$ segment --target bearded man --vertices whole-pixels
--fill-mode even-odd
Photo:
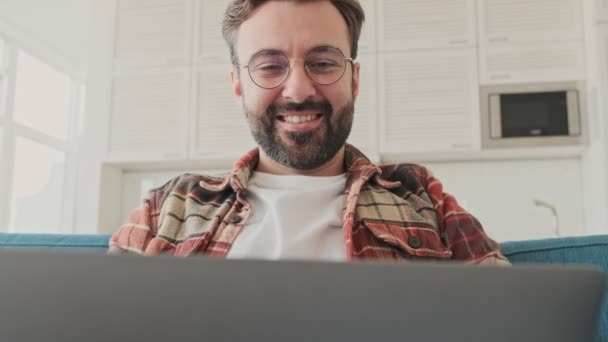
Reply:
[[[323,260],[328,261],[349,261],[359,259],[417,259],[458,260],[469,263],[508,264],[497,243],[488,237],[477,220],[459,206],[454,197],[443,192],[442,184],[424,167],[412,164],[375,165],[353,146],[346,143],[353,122],[354,106],[359,90],[360,64],[356,62],[358,41],[364,19],[364,12],[357,0],[233,0],[228,5],[223,22],[223,33],[230,51],[233,67],[231,71],[232,89],[258,146],[236,162],[232,171],[223,177],[189,174],[176,177],[163,186],[152,190],[141,206],[132,212],[110,241],[110,253],[128,252],[147,255],[168,254],[179,256],[206,255],[230,258]]]

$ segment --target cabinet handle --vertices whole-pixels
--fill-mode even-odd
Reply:
[[[177,159],[181,157],[182,157],[182,155],[178,153],[167,153],[163,155],[164,158],[169,159]]]
[[[463,143],[458,143],[454,144],[451,144],[452,148],[459,149],[470,149],[472,147],[471,144]]]
[[[491,43],[502,43],[510,41],[508,37],[492,37],[494,38],[490,38],[487,40]]]
[[[464,45],[468,44],[468,40],[466,39],[455,39],[453,40],[449,40],[448,43],[450,45]]]
[[[497,75],[492,75],[491,74],[490,79],[494,80],[505,79],[509,79],[512,77],[508,74],[495,74]]]
[[[217,64],[224,62],[219,56],[213,55],[203,55],[199,57],[199,63],[219,63]]]
[[[174,57],[172,58],[168,58],[166,59],[166,63],[170,65],[178,65],[187,63],[185,58],[178,57]]]

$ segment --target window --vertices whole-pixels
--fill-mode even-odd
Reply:
[[[11,204],[9,227],[12,231],[34,233],[38,232],[61,231],[62,217],[63,207],[62,209],[66,159],[66,153],[24,137],[16,137],[13,170]]]
[[[73,233],[73,213],[74,203],[73,188],[75,179],[69,176],[74,174],[75,136],[73,129],[78,119],[81,98],[78,80],[63,69],[47,63],[43,53],[34,54],[20,46],[18,42],[7,39],[3,41],[0,36],[0,231],[24,233]],[[52,61],[59,60],[57,56],[52,56]]]
[[[71,96],[71,79],[65,74],[55,70],[46,64],[22,51],[18,51],[17,56],[15,94],[13,108],[13,119],[18,124],[35,130],[64,141],[68,138],[68,130]]]

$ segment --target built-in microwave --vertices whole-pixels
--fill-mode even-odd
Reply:
[[[520,84],[496,85],[484,86],[480,87],[481,105],[482,143],[483,148],[508,147],[522,147],[576,145],[585,144],[584,115],[584,84],[580,82],[554,82],[552,83]]]

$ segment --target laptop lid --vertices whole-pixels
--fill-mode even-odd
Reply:
[[[592,341],[603,287],[603,273],[590,269],[543,267],[473,267],[456,264],[416,263],[329,263],[282,261],[225,260],[205,258],[142,257],[1,251],[0,256],[2,287],[0,294],[0,341],[175,341],[196,340],[219,341],[477,341],[513,341],[526,342],[549,341]]]

